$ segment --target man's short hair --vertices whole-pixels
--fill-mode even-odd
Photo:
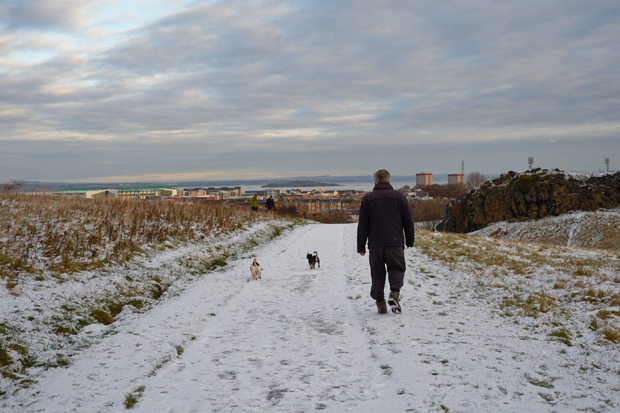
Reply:
[[[390,173],[386,170],[382,169],[375,172],[374,176],[374,180],[376,184],[383,183],[390,183],[390,179],[391,179]]]

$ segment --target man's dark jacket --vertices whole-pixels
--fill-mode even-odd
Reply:
[[[367,239],[369,248],[398,246],[404,246],[406,237],[406,247],[412,247],[414,243],[414,224],[408,202],[404,194],[396,190],[388,183],[376,184],[373,190],[362,198],[357,231],[357,253],[365,253]]]

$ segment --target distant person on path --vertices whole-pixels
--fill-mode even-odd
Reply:
[[[386,267],[390,286],[389,303],[393,313],[400,313],[399,294],[400,290],[403,285],[406,266],[404,254],[405,244],[408,248],[414,246],[414,223],[407,199],[401,192],[394,190],[390,183],[391,178],[388,171],[381,169],[374,174],[374,181],[375,185],[372,192],[366,194],[362,199],[359,214],[359,221],[357,229],[357,250],[361,256],[365,256],[366,250],[366,244],[368,240],[370,270],[372,282],[370,295],[376,302],[379,314],[387,314],[387,308],[384,296],[384,290],[386,278]]]
[[[256,193],[251,199],[250,204],[252,213],[253,212],[258,212],[259,203],[257,197]]]
[[[266,207],[268,211],[269,212],[270,212],[274,211],[275,207],[275,202],[273,198],[273,196],[269,196],[269,197],[266,202]]]

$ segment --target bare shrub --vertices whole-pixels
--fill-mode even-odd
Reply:
[[[461,195],[466,192],[465,185],[461,184],[453,184],[443,185],[433,184],[428,186],[423,189],[428,193],[430,197],[435,198],[445,198],[452,199],[457,197]]]
[[[339,211],[334,213],[328,214],[320,214],[312,215],[308,216],[308,219],[323,223],[331,224],[336,223],[345,223],[350,222],[344,211]]]
[[[276,214],[281,217],[291,218],[294,219],[299,218],[302,216],[301,215],[295,206],[289,205],[290,206],[279,205],[277,206],[276,207]]]
[[[443,217],[445,213],[448,200],[442,199],[432,199],[428,200],[416,200],[410,203],[410,208],[417,227],[429,230],[434,230],[436,226]]]
[[[465,186],[466,190],[470,190],[476,188],[480,186],[485,182],[487,181],[487,178],[482,174],[478,172],[472,172],[470,173],[469,173],[466,179]]]
[[[0,188],[1,188],[3,192],[7,192],[18,189],[19,188],[24,185],[24,181],[12,180],[7,180],[9,181],[1,182],[0,184]]]

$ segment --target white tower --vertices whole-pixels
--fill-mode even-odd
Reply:
[[[528,157],[529,170],[530,169],[531,171],[534,161],[534,157]]]
[[[609,168],[610,158],[605,158],[606,170],[606,172],[609,172]]]

